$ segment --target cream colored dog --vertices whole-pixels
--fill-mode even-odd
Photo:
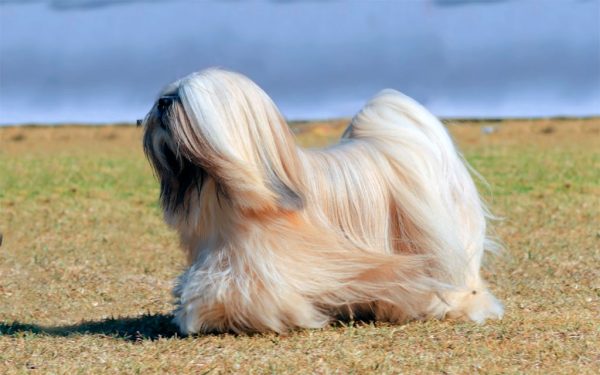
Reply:
[[[214,68],[187,76],[167,87],[144,120],[144,148],[160,180],[162,205],[167,223],[178,231],[190,266],[180,278],[174,292],[179,302],[174,318],[183,333],[214,331],[285,331],[296,327],[321,328],[336,318],[368,315],[378,320],[401,322],[410,319],[461,317],[479,322],[502,315],[502,305],[489,293],[479,273],[485,246],[492,244],[486,237],[486,212],[463,159],[457,152],[443,125],[420,104],[396,91],[386,89],[370,100],[351,122],[338,145],[322,150],[308,150],[297,147],[292,133],[271,99],[254,82],[239,74]]]

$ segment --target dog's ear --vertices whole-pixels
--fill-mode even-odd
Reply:
[[[218,71],[217,77],[193,77],[183,81],[179,89],[179,100],[171,109],[172,120],[171,129],[178,145],[184,155],[205,170],[219,186],[225,197],[238,207],[255,210],[274,209],[297,210],[303,207],[303,193],[301,170],[298,152],[293,135],[277,109],[264,92],[245,77],[233,73]]]

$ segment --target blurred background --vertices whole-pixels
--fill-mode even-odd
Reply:
[[[385,2],[285,1],[15,0],[0,0],[0,124],[81,122],[85,123],[132,122],[146,114],[159,90],[168,83],[191,72],[215,65],[247,74],[269,93],[288,119],[316,119],[352,116],[371,95],[386,87],[395,88],[419,100],[439,116],[469,118],[576,116],[600,115],[600,0],[402,0]]]

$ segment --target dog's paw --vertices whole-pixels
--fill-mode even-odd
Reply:
[[[504,311],[503,305],[486,289],[481,288],[463,291],[448,292],[436,297],[429,310],[431,315],[441,318],[459,319],[473,321],[479,324],[483,324],[488,319],[501,319],[503,315]]]
[[[504,312],[504,307],[488,290],[478,291],[475,290],[470,292],[467,296],[463,297],[463,300],[459,306],[459,311],[462,310],[463,314],[470,320],[482,324],[488,319],[501,319]]]

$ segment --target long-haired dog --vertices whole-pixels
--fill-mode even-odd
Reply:
[[[431,318],[465,318],[479,322],[502,315],[502,306],[488,291],[479,273],[484,249],[492,244],[486,236],[486,213],[468,169],[440,121],[418,103],[396,91],[386,89],[370,100],[351,122],[338,145],[321,150],[307,150],[296,146],[294,136],[271,99],[254,83],[243,75],[211,68],[185,77],[166,87],[144,121],[144,149],[160,181],[160,197],[166,222],[178,231],[189,265],[173,291],[179,303],[174,318],[182,333],[236,331],[284,331],[296,327],[323,327],[335,318],[365,316],[392,322]]]

